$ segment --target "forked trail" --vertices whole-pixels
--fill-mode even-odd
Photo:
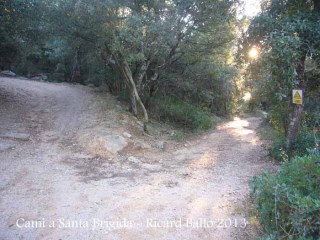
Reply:
[[[143,136],[136,121],[129,114],[122,110],[118,102],[108,94],[102,94],[92,89],[78,85],[54,84],[7,78],[0,78],[0,231],[0,239],[140,239],[206,239],[211,240],[246,239],[256,239],[260,231],[256,221],[250,213],[249,182],[255,174],[275,167],[265,159],[267,154],[256,134],[260,122],[259,118],[238,119],[221,125],[207,134],[189,141],[185,144],[178,144],[168,141],[165,149],[160,149],[156,146],[160,138]],[[123,136],[125,132],[129,132],[132,136]]]

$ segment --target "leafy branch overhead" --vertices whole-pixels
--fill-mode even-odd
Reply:
[[[149,111],[156,109],[153,105],[160,96],[167,95],[168,99],[178,98],[182,101],[197,106],[203,111],[226,115],[232,107],[233,96],[229,92],[234,90],[233,86],[237,71],[227,59],[232,59],[233,51],[232,47],[236,39],[237,20],[236,11],[237,1],[224,0],[152,1],[139,1],[83,0],[65,1],[61,0],[49,1],[32,0],[34,1],[20,0],[22,1],[3,1],[0,36],[3,40],[0,50],[5,53],[0,56],[1,68],[13,68],[21,74],[31,76],[40,72],[46,72],[51,80],[75,82],[86,84],[91,82],[97,85],[107,85],[111,92],[117,94],[125,92],[130,105],[131,112],[136,116],[140,114],[139,105],[144,116],[146,127]],[[157,112],[151,112],[152,116],[157,116]],[[220,89],[228,88],[226,92]],[[228,72],[228,77],[223,74]]]
[[[315,86],[320,85],[315,71],[312,72],[308,71],[309,65],[320,66],[320,14],[319,1],[295,1],[291,1],[262,1],[262,13],[252,20],[243,42],[243,53],[254,46],[260,50],[262,58],[250,65],[251,76],[259,81],[255,83],[257,86],[256,93],[264,101],[268,100],[273,109],[271,112],[271,120],[277,128],[285,132],[287,136],[287,148],[292,148],[298,137],[302,120],[303,106],[293,106],[291,96],[294,89],[303,89],[307,104],[312,99],[313,93],[316,89]]]

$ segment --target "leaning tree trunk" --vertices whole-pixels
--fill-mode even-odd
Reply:
[[[126,85],[127,85],[130,92],[130,96],[131,106],[136,106],[136,101],[138,102],[143,112],[144,116],[144,121],[143,128],[146,133],[147,131],[147,126],[149,119],[147,111],[141,99],[137,90],[136,85],[133,78],[131,70],[127,62],[121,52],[118,52],[114,54],[115,58],[119,68],[125,80]]]
[[[126,78],[126,82],[129,89],[127,90],[129,90],[130,104],[130,111],[133,115],[137,117],[138,113],[137,108],[136,98],[135,95],[134,90],[130,83],[130,79],[129,81],[127,76]]]
[[[143,61],[140,65],[136,74],[134,78],[136,85],[137,90],[139,94],[143,93],[143,89],[142,84],[143,84],[143,80],[145,77],[147,71],[150,64],[150,61]]]
[[[297,140],[300,130],[301,125],[302,115],[304,107],[302,102],[302,104],[301,105],[295,104],[294,110],[290,117],[290,121],[287,133],[287,147],[290,151]],[[297,65],[296,68],[298,83],[298,88],[304,92],[305,88],[305,63],[306,55],[304,54],[300,61]]]

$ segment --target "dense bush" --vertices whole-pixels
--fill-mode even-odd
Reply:
[[[286,146],[286,140],[285,136],[278,134],[278,135],[275,141],[274,141],[270,150],[270,155],[275,159],[279,161],[287,161],[289,158],[288,152]]]
[[[284,162],[280,171],[276,174],[270,174],[266,173],[254,179],[254,185],[253,194],[258,207],[260,220],[268,236],[263,239],[320,239],[320,153],[311,153],[303,157],[296,157],[290,161]]]
[[[160,98],[153,98],[151,105],[150,110],[156,118],[162,121],[168,121],[173,122],[188,129],[194,130],[209,129],[213,124],[213,117],[208,113],[198,107],[187,102],[181,101],[180,99],[173,97],[162,97]]]
[[[308,150],[310,150],[318,148],[318,136],[310,130],[303,128],[298,138],[296,143],[295,143],[290,151],[287,149],[286,144],[286,140],[285,136],[279,133],[272,146],[270,153],[272,157],[279,161],[284,161],[288,160],[293,156],[303,156],[308,153]]]

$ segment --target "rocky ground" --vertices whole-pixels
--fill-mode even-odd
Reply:
[[[275,169],[274,165],[266,160],[267,154],[255,132],[261,120],[257,118],[237,119],[220,125],[214,130],[202,135],[191,138],[182,144],[169,140],[174,132],[150,126],[151,136],[142,133],[140,122],[127,113],[118,101],[108,94],[100,92],[93,88],[76,85],[45,83],[14,78],[0,78],[0,213],[0,239],[172,239],[256,239],[261,230],[253,214],[249,214],[252,207],[249,196],[249,183],[253,176],[265,170]]]

